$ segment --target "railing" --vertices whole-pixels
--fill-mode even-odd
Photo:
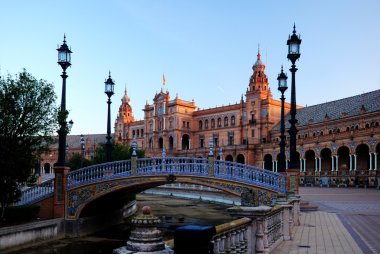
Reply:
[[[244,164],[232,162],[224,161],[215,161],[214,165],[215,171],[215,176],[222,178],[235,180],[255,184],[272,189],[276,191],[285,192],[286,190],[286,176],[281,174],[270,171],[256,167]]]
[[[26,205],[37,202],[49,196],[53,195],[54,189],[54,179],[53,179],[46,181],[41,184],[34,186],[23,191],[22,190],[21,200],[13,204],[16,206]]]
[[[151,175],[174,174],[206,176],[237,181],[252,184],[278,192],[286,192],[286,176],[256,167],[233,162],[221,161],[215,161],[212,163],[209,159],[203,158],[173,157],[164,157],[160,158],[147,158],[137,159],[136,164],[132,165],[131,160],[119,161],[90,166],[67,173],[67,188],[69,189],[78,186],[108,179],[114,179],[134,175]],[[29,189],[23,192],[22,199],[28,201],[21,201],[16,204],[22,204],[33,201],[33,199],[38,200],[45,196],[53,193],[54,186],[54,178],[38,186]]]
[[[96,165],[91,166],[76,170],[68,173],[67,180],[67,188],[71,188],[82,184],[89,183],[104,179],[114,178],[127,176],[131,175],[131,160],[126,160],[124,161],[118,161]]]
[[[216,226],[216,235],[212,238],[214,248],[212,252],[216,254],[227,253],[246,253],[248,246],[248,241],[247,237],[248,229],[251,223],[251,219],[247,218],[240,218],[242,219],[235,220],[231,222]]]
[[[272,246],[281,238],[282,238],[282,228],[283,218],[282,213],[283,209],[279,207],[273,208],[270,214],[267,218],[266,230],[267,230],[268,245],[271,250]]]

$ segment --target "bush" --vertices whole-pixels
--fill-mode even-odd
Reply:
[[[5,210],[5,220],[6,224],[11,224],[28,222],[36,219],[38,215],[40,208],[39,206],[35,205],[28,205],[30,206],[25,206],[7,207]]]

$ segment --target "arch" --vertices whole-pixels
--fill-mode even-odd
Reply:
[[[235,126],[235,116],[232,116],[231,119],[231,126]]]
[[[208,129],[209,125],[208,127],[208,119],[206,119],[205,122],[205,129]]]
[[[228,118],[227,115],[224,119],[224,127],[228,127]]]
[[[364,170],[365,171],[369,169],[370,162],[369,159],[369,147],[365,144],[361,144],[357,146],[355,152],[357,156],[357,170],[360,171]]]
[[[348,147],[346,146],[342,146],[337,150],[338,160],[338,172],[340,172],[340,174],[349,170],[350,160],[350,151]]]
[[[222,127],[222,123],[221,118],[218,118],[217,121],[217,127]]]
[[[202,120],[199,120],[198,126],[199,124],[199,130],[202,130],[203,126],[203,124]]]
[[[190,138],[188,134],[184,134],[182,137],[182,150],[188,150],[190,146]]]
[[[305,153],[306,164],[305,166],[306,172],[314,172],[315,170],[315,154],[314,150],[307,150]]]
[[[215,119],[211,119],[211,128],[215,128]]]
[[[237,158],[236,162],[240,163],[245,164],[245,158],[243,154],[239,154],[237,157]]]
[[[218,155],[216,159],[219,160],[220,160],[220,155]]]
[[[266,169],[272,171],[273,171],[272,159],[272,155],[270,154],[266,154],[264,157],[264,169]]]
[[[234,162],[233,161],[233,156],[231,155],[227,155],[225,160],[228,161]]]
[[[380,170],[380,143],[378,143],[375,149],[375,150],[377,154],[376,157],[377,155],[377,165],[376,169],[379,170]]]
[[[159,145],[159,149],[163,149],[163,139],[161,136],[158,140]]]
[[[51,172],[50,171],[51,167],[49,163],[45,163],[44,166],[44,174],[50,174]]]
[[[169,149],[172,150],[173,150],[174,146],[174,139],[171,135],[169,138]]]
[[[325,148],[323,149],[322,149],[320,154],[321,160],[321,170],[322,174],[326,174],[327,171],[327,175],[331,170],[331,157],[332,153],[330,149],[329,148]]]

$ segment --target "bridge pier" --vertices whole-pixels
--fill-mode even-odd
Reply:
[[[70,168],[65,166],[55,166],[54,169],[55,173],[54,188],[54,194],[53,199],[54,197],[53,210],[53,217],[56,218],[65,218],[65,198],[66,194],[67,178],[68,173]]]

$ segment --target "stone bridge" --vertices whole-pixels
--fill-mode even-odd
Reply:
[[[287,176],[256,167],[238,163],[216,160],[212,157],[205,158],[172,157],[150,158],[137,159],[133,156],[131,160],[119,161],[95,165],[69,172],[67,167],[56,167],[56,178],[24,191],[21,200],[14,205],[24,205],[39,202],[42,206],[46,206],[45,202],[49,199],[53,202],[53,217],[63,217],[69,220],[78,219],[85,208],[98,200],[119,197],[119,199],[129,193],[138,193],[147,189],[170,183],[186,183],[202,185],[222,190],[233,195],[239,196],[243,193],[253,193],[255,205],[274,206],[278,193],[285,194],[287,185]]]

